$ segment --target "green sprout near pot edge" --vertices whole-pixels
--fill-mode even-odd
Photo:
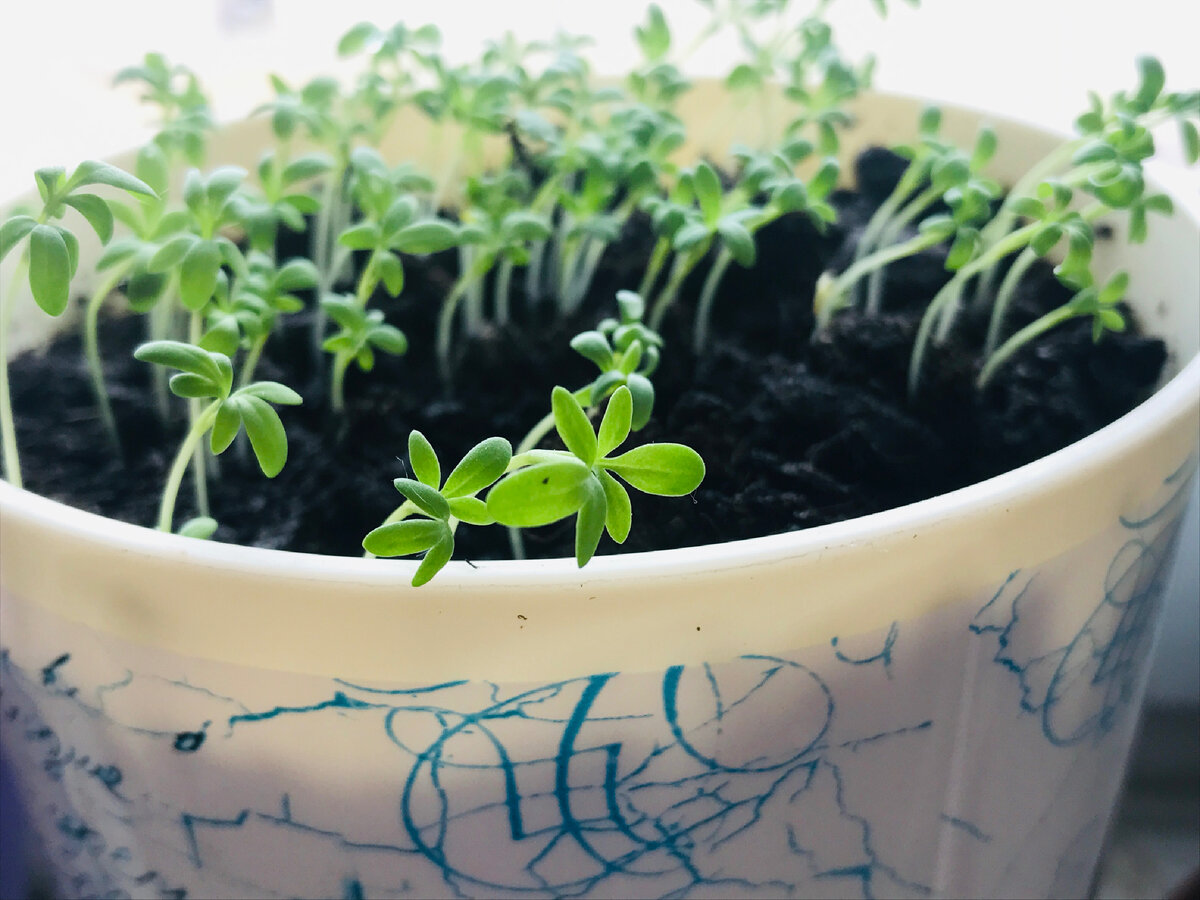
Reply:
[[[694,491],[704,478],[705,468],[702,458],[688,446],[671,443],[652,443],[636,447],[618,456],[609,456],[625,441],[632,427],[633,400],[628,388],[621,386],[612,394],[597,433],[572,392],[557,386],[551,394],[555,427],[567,450],[532,450],[513,458],[509,474],[488,492],[487,509],[497,522],[514,528],[537,527],[576,515],[575,557],[580,568],[590,560],[605,529],[617,543],[623,543],[629,533],[632,513],[629,495],[614,475],[642,492],[663,496],[684,496]]]
[[[171,392],[183,398],[210,401],[193,421],[175,457],[162,494],[157,528],[163,531],[171,532],[175,502],[183,476],[204,436],[210,434],[209,445],[214,456],[224,452],[244,428],[261,470],[271,479],[282,470],[287,458],[288,445],[284,426],[271,405],[299,405],[303,400],[294,390],[276,382],[256,382],[234,390],[232,364],[228,356],[176,341],[157,341],[140,345],[133,355],[139,360],[179,371],[169,381]]]
[[[623,385],[612,394],[597,433],[571,391],[557,386],[551,394],[554,423],[567,451],[533,450],[513,456],[507,440],[491,437],[472,448],[439,489],[440,467],[435,453],[424,436],[414,430],[409,437],[409,456],[416,479],[397,478],[394,486],[407,498],[387,521],[364,537],[363,549],[375,556],[425,555],[411,582],[416,587],[429,581],[452,558],[457,522],[479,525],[500,524],[515,528],[537,527],[576,516],[575,557],[582,568],[594,554],[605,530],[619,544],[627,539],[633,518],[629,493],[614,475],[640,491],[661,496],[684,496],[696,490],[706,473],[702,458],[688,446],[669,443],[646,444],[616,456],[609,456],[629,437],[634,399]],[[475,495],[489,489],[485,502]]]
[[[114,217],[108,203],[95,193],[80,189],[96,185],[105,185],[133,194],[153,196],[156,192],[141,180],[107,163],[89,160],[81,163],[68,178],[63,168],[42,168],[34,174],[43,208],[35,215],[15,214],[0,225],[0,261],[19,245],[24,244],[11,285],[0,300],[0,445],[3,449],[5,478],[18,488],[22,485],[8,379],[7,336],[17,284],[26,279],[37,306],[50,316],[58,317],[68,308],[70,283],[78,267],[79,243],[72,231],[52,220],[62,219],[69,207],[81,214],[103,243],[107,243],[113,235]]]
[[[454,535],[459,522],[481,526],[493,524],[495,520],[489,513],[485,503],[475,496],[496,482],[506,471],[512,458],[512,447],[506,439],[495,437],[486,439],[470,450],[442,483],[440,462],[433,448],[420,431],[412,430],[408,443],[410,464],[416,479],[396,478],[393,485],[406,499],[382,525],[370,532],[363,540],[363,547],[371,555],[382,557],[402,556],[423,553],[424,557],[412,580],[413,587],[417,587],[429,581],[453,557]]]

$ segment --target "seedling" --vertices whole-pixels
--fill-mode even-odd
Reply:
[[[509,464],[510,474],[494,486],[487,496],[487,511],[499,523],[516,528],[537,527],[576,515],[575,555],[578,566],[583,567],[595,553],[604,530],[618,543],[624,542],[630,530],[632,513],[629,495],[615,475],[642,492],[663,496],[685,496],[695,490],[703,479],[706,467],[698,454],[687,446],[670,443],[645,444],[617,456],[610,456],[626,440],[632,425],[633,399],[628,387],[621,386],[612,394],[597,433],[572,392],[557,386],[551,395],[555,428],[568,450],[562,451],[531,450],[517,456]]]
[[[50,316],[59,316],[68,308],[70,283],[78,267],[79,243],[72,231],[58,222],[70,208],[81,214],[104,244],[112,238],[114,219],[107,202],[94,193],[81,189],[96,185],[105,185],[133,194],[153,196],[155,191],[141,180],[107,163],[89,160],[80,164],[69,177],[63,168],[39,169],[35,174],[42,207],[35,215],[19,213],[8,218],[0,227],[0,261],[17,247],[23,245],[11,284],[0,300],[0,445],[3,449],[5,479],[19,488],[22,484],[8,378],[8,327],[17,286],[26,279],[35,302]]]
[[[214,456],[224,452],[244,428],[260,468],[267,477],[274,478],[286,463],[288,446],[284,427],[272,405],[297,405],[303,401],[294,390],[275,382],[255,382],[234,391],[232,364],[228,356],[177,341],[158,341],[141,345],[133,354],[139,360],[179,371],[169,379],[170,390],[179,397],[209,401],[192,422],[171,466],[162,495],[157,528],[170,533],[178,490],[186,470],[205,435],[209,435],[209,446]]]
[[[412,580],[414,588],[424,584],[440,571],[453,555],[455,532],[459,523],[481,526],[493,524],[495,520],[477,494],[493,485],[506,471],[512,459],[511,444],[502,438],[488,438],[472,448],[442,483],[440,462],[435,451],[423,434],[415,430],[410,433],[408,444],[410,465],[417,478],[396,478],[393,485],[406,499],[382,525],[370,532],[363,540],[363,547],[371,555],[383,557],[405,556],[420,553],[425,555]]]

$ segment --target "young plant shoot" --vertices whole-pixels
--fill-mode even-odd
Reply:
[[[223,453],[244,429],[261,470],[270,479],[281,471],[287,459],[288,445],[284,427],[272,405],[299,405],[303,400],[294,390],[276,382],[255,382],[234,390],[232,364],[228,356],[177,341],[158,341],[141,345],[133,354],[139,360],[179,371],[169,379],[170,390],[179,397],[207,402],[193,420],[169,470],[160,505],[157,529],[172,532],[175,503],[184,474],[205,436],[209,434],[209,446],[214,456]]]

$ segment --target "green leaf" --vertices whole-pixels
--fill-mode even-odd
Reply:
[[[1200,131],[1195,123],[1189,120],[1180,120],[1181,137],[1184,147],[1185,158],[1189,165],[1193,165],[1200,161]]]
[[[81,163],[75,170],[67,184],[69,192],[84,185],[95,184],[108,185],[130,193],[156,197],[155,191],[142,180],[110,164],[100,161],[88,160]]]
[[[1137,59],[1137,67],[1139,71],[1139,85],[1137,93],[1132,99],[1133,106],[1143,112],[1148,111],[1160,95],[1165,85],[1165,73],[1162,65],[1156,58],[1149,56],[1142,56]]]
[[[396,489],[423,512],[435,519],[446,519],[449,515],[449,509],[446,498],[435,488],[416,480],[405,478],[398,478],[393,481]]]
[[[556,430],[569,451],[590,467],[595,461],[597,449],[596,436],[588,418],[571,392],[560,386],[556,386],[552,393],[552,409]]]
[[[380,243],[381,235],[379,227],[373,223],[365,222],[351,227],[343,231],[338,238],[338,243],[348,248],[358,250],[366,250],[373,249]]]
[[[220,209],[237,189],[247,174],[245,170],[236,166],[223,166],[216,169],[209,175],[205,185],[205,196],[211,209],[216,210]]]
[[[425,255],[442,251],[458,245],[458,231],[448,223],[438,220],[412,223],[399,230],[391,241],[391,245],[402,252],[415,255]]]
[[[672,443],[651,443],[634,448],[616,458],[602,460],[603,467],[618,474],[633,487],[646,493],[664,496],[682,496],[690,493],[698,487],[705,475],[705,464],[699,455],[688,446]]]
[[[710,226],[715,225],[720,216],[722,192],[721,184],[718,176],[714,169],[708,163],[701,163],[695,168],[692,179],[692,184],[703,218]]]
[[[472,495],[496,482],[504,473],[512,457],[512,446],[505,438],[491,437],[480,442],[468,451],[447,478],[442,493],[448,498],[452,498]]]
[[[597,450],[599,456],[605,457],[623,443],[628,436],[631,428],[633,405],[632,395],[625,385],[615,391],[608,403],[598,431]]]
[[[65,178],[65,170],[61,167],[46,167],[35,171],[34,175],[40,195],[44,203],[49,204],[52,198],[59,193]]]
[[[741,223],[728,217],[724,217],[718,222],[717,229],[725,246],[737,262],[746,269],[754,266],[756,257],[756,250],[754,238],[746,227]]]
[[[0,261],[4,258],[7,254],[37,226],[37,220],[27,215],[16,215],[4,222],[0,229]]]
[[[453,555],[454,545],[454,538],[448,526],[443,525],[444,530],[441,538],[429,549],[415,573],[411,583],[413,587],[419,587],[431,580],[445,565]]]
[[[237,398],[237,410],[241,417],[252,447],[261,469],[268,478],[273,478],[281,471],[287,460],[288,447],[285,429],[277,413],[267,402],[253,395],[240,394]]]
[[[380,33],[378,28],[373,23],[363,21],[355,25],[343,35],[337,46],[337,54],[343,57],[355,55],[363,49],[368,42],[378,37]]]
[[[620,544],[624,543],[630,531],[632,514],[631,503],[628,493],[623,486],[604,469],[599,469],[598,478],[605,494],[606,506],[605,527],[614,541]]]
[[[100,239],[101,243],[106,243],[111,239],[114,223],[112,211],[104,200],[94,194],[76,194],[65,198],[64,203],[78,210],[84,217]]]
[[[214,398],[219,396],[219,390],[213,382],[205,377],[188,372],[184,372],[172,376],[169,381],[169,387],[173,394],[185,398]]]
[[[483,526],[494,524],[495,520],[487,511],[485,502],[475,497],[456,497],[448,501],[452,516],[468,524]]]
[[[639,431],[647,424],[652,414],[655,397],[655,392],[651,381],[643,375],[635,372],[630,374],[626,380],[626,386],[629,390],[632,398],[632,430]]]
[[[135,165],[135,171],[138,177],[158,195],[165,194],[168,189],[169,181],[169,168],[165,155],[160,147],[154,143],[149,143],[139,151]]]
[[[385,324],[380,324],[373,327],[368,334],[368,342],[375,348],[393,355],[402,355],[408,350],[408,343],[407,338],[401,330],[393,326]]]
[[[570,347],[598,366],[602,371],[606,371],[614,367],[615,362],[611,348],[608,341],[603,334],[597,331],[585,331],[572,338],[570,342]]]
[[[402,521],[386,524],[375,528],[364,537],[362,545],[366,551],[378,557],[390,557],[403,556],[426,551],[441,539],[448,529],[444,521],[427,519],[407,519]]]
[[[79,260],[79,241],[71,231],[59,225],[53,225],[52,227],[57,230],[66,247],[68,256],[68,277],[73,278],[76,272]]]
[[[379,223],[383,234],[390,237],[395,235],[398,231],[411,223],[418,210],[418,206],[415,197],[405,195],[398,198],[390,205],[382,217]]]
[[[237,319],[231,314],[224,314],[209,320],[213,323],[199,341],[199,346],[203,349],[218,352],[231,357],[236,353],[241,341],[241,332]]]
[[[289,387],[280,383],[271,381],[259,381],[239,389],[238,394],[248,394],[259,398],[269,403],[280,405],[300,405],[303,401],[301,395]]]
[[[409,461],[417,480],[437,490],[441,483],[441,473],[439,460],[432,446],[421,432],[415,429],[410,432],[408,440],[408,449]]]
[[[219,247],[212,241],[201,240],[194,243],[188,250],[181,263],[179,280],[180,300],[189,310],[196,311],[202,309],[211,299],[215,291],[222,259]]]
[[[279,293],[287,293],[315,287],[319,279],[319,275],[315,265],[307,259],[298,258],[290,260],[281,267],[275,276],[272,283],[273,289]]]
[[[662,59],[669,52],[671,38],[670,31],[663,13],[658,4],[651,3],[647,11],[647,19],[645,24],[636,28],[635,35],[640,48],[648,61],[656,62]]]
[[[282,174],[282,180],[285,185],[290,185],[300,181],[311,179],[332,169],[335,161],[325,153],[313,153],[298,157],[285,167]]]
[[[587,496],[585,483],[593,478],[590,468],[577,460],[564,458],[537,464],[517,471],[497,482],[487,496],[487,510],[499,523],[513,527],[535,527],[551,523],[571,515],[579,510]]]
[[[762,85],[763,78],[760,72],[753,66],[747,63],[740,63],[726,76],[726,85],[729,90],[734,91],[756,89]]]
[[[182,536],[205,540],[211,538],[219,526],[216,520],[206,515],[189,519],[179,527],[176,533]]]
[[[576,519],[575,552],[578,567],[582,568],[594,555],[604,530],[607,514],[606,493],[597,478],[591,477],[585,483],[586,496]]]
[[[191,234],[181,234],[162,245],[151,257],[147,264],[147,268],[150,272],[159,273],[165,272],[177,266],[183,259],[194,244],[198,242],[199,238]]]
[[[50,225],[36,225],[29,233],[29,282],[34,299],[44,312],[52,316],[58,316],[64,312],[69,302],[69,288],[71,273],[70,255],[67,244],[59,230]]]
[[[672,240],[672,247],[678,251],[687,251],[701,246],[710,238],[712,233],[708,226],[700,222],[690,222],[679,229],[675,234]]]
[[[237,404],[225,402],[218,409],[210,435],[210,448],[214,455],[219,455],[227,449],[236,437],[241,427],[242,421],[237,409]]]
[[[389,295],[395,297],[399,295],[403,289],[405,278],[405,274],[401,259],[389,251],[377,252],[375,259],[375,271],[382,281]]]

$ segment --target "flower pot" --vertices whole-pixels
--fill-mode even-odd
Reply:
[[[1151,399],[1105,429],[1051,456],[981,484],[875,516],[801,532],[693,549],[598,558],[581,571],[570,561],[452,563],[430,586],[408,587],[415,562],[328,558],[201,542],[102,519],[0,484],[0,659],[4,752],[16,766],[64,895],[201,896],[1083,896],[1090,883],[1136,722],[1161,593],[1196,457],[1200,391],[1198,222],[1181,210],[1136,248],[1112,241],[1106,265],[1131,271],[1133,297],[1146,329],[1168,339],[1171,377]],[[875,95],[863,100],[846,151],[912,132],[919,103]],[[1054,135],[996,120],[1001,142],[995,175],[1007,182],[1056,143]],[[269,129],[257,120],[221,132],[211,162],[253,163]],[[686,109],[723,123],[737,115],[710,84],[688,95]],[[979,114],[948,109],[945,130],[962,139],[974,133]],[[389,154],[422,148],[415,129],[400,125]],[[729,135],[713,130],[691,153],[723,150]],[[25,304],[24,342],[38,340],[38,313]]]

